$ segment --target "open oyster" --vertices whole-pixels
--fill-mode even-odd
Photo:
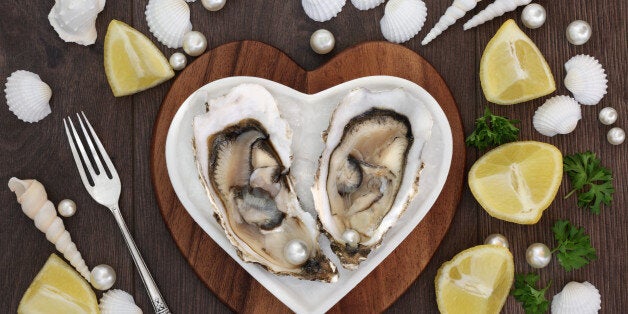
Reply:
[[[333,113],[325,138],[325,147],[322,153],[315,183],[312,189],[315,205],[319,219],[330,238],[332,249],[339,257],[345,268],[355,269],[366,256],[380,244],[384,235],[398,220],[418,191],[419,175],[423,166],[421,158],[422,150],[431,133],[432,117],[422,103],[401,89],[375,93],[365,89],[358,89],[349,93],[341,102]]]
[[[230,241],[236,248],[240,257],[245,261],[258,263],[273,273],[293,276],[303,279],[332,282],[337,280],[337,269],[321,251],[317,239],[319,234],[316,222],[312,216],[301,208],[288,173],[291,165],[291,153],[290,149],[292,132],[287,122],[281,118],[275,101],[271,94],[261,86],[252,84],[243,84],[234,88],[225,96],[209,101],[208,112],[195,118],[193,123],[195,156],[202,183],[213,206],[215,214]]]

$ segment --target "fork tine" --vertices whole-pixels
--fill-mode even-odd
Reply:
[[[63,121],[67,137],[68,137],[68,142],[74,159],[82,181],[86,188],[91,186],[87,177],[81,160],[78,152],[76,148],[71,134],[65,119]],[[72,122],[68,117],[68,121]],[[74,137],[79,141],[78,137]]]
[[[92,155],[93,159],[96,164],[96,167],[100,173],[104,172],[104,169],[99,156],[95,149],[91,139],[85,127],[80,115],[77,113],[77,117],[84,136],[89,148]],[[89,132],[93,135],[91,136],[94,137],[95,132]]]
[[[107,152],[103,146],[100,140],[83,111],[81,113],[96,145],[101,154],[104,161],[113,179],[118,178],[118,174],[115,167],[112,162]]]

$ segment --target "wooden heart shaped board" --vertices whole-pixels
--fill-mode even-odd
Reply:
[[[396,76],[416,83],[432,95],[441,107],[451,127],[453,138],[453,153],[451,167],[443,190],[430,211],[420,223],[392,253],[357,286],[329,311],[340,312],[346,309],[357,312],[382,311],[392,304],[415,280],[430,260],[448,229],[461,195],[463,185],[465,152],[463,129],[460,116],[451,93],[440,76],[430,64],[414,52],[402,46],[380,42],[365,43],[346,50],[315,71],[305,71],[279,50],[259,42],[245,41],[223,45],[204,54],[187,67],[175,81],[163,102],[155,124],[151,157],[152,179],[158,203],[165,222],[181,252],[203,282],[224,302],[237,312],[272,313],[288,312],[290,310],[254,279],[199,227],[179,201],[169,179],[165,154],[166,137],[173,118],[187,97],[199,88],[210,82],[232,76],[252,76],[268,79],[308,94],[314,94],[344,82],[361,77],[377,75]]]

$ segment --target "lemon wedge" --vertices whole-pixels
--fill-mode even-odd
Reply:
[[[104,42],[104,63],[105,71],[108,81],[115,97],[130,95],[147,89],[157,85],[173,77],[175,73],[170,66],[168,61],[161,52],[148,38],[138,31],[123,22],[116,20],[112,20],[108,27]]]
[[[548,64],[538,48],[526,34],[522,32],[512,18],[503,24],[487,45],[483,53],[480,64],[480,78],[482,89],[487,100],[494,103],[504,105],[520,103],[547,95],[556,90],[555,81]]]
[[[514,277],[514,264],[513,257],[509,250],[503,247],[495,245],[481,245],[470,248],[459,253],[450,261],[444,263],[438,270],[435,281],[435,286],[437,302],[440,313],[447,313],[451,314],[460,313],[468,314],[477,313],[488,314],[500,312],[508,296]]]
[[[26,291],[20,302],[17,310],[18,314],[43,314],[48,313],[52,314],[59,313],[70,314],[99,313],[98,302],[95,294],[91,287],[78,272],[55,254],[52,254],[42,268]]]
[[[550,144],[532,141],[522,141],[502,145],[490,151],[476,161],[469,171],[468,182],[472,193],[481,206],[493,217],[507,221],[522,224],[534,224],[540,219],[543,212],[551,203],[555,197],[563,177],[563,162],[561,152],[554,146]]]

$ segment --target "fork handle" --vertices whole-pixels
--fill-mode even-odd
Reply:
[[[110,208],[122,233],[127,246],[135,264],[140,274],[140,276],[146,288],[156,314],[171,314],[171,313],[165,302],[145,263],[129,231],[119,208],[118,203]]]

